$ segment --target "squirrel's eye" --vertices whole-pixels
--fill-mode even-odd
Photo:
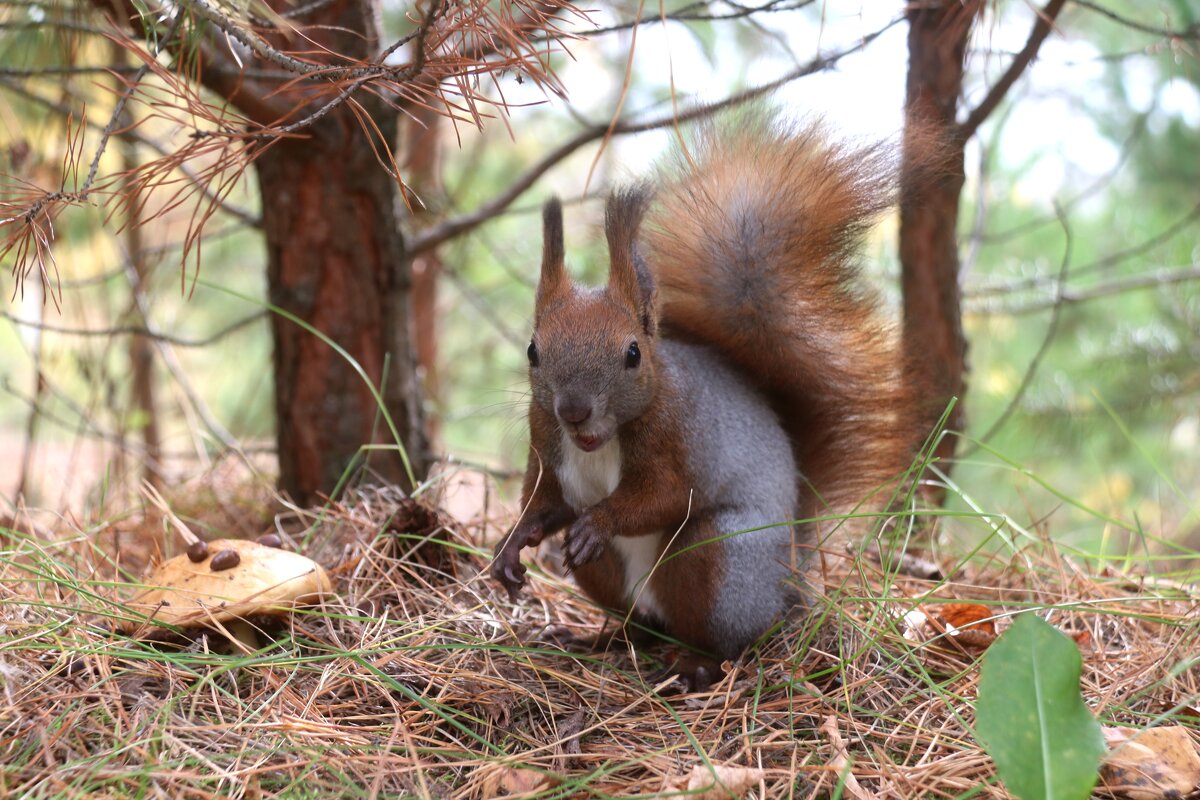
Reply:
[[[625,367],[630,369],[639,366],[641,356],[639,346],[636,342],[631,343],[627,351],[625,361]]]
[[[527,354],[529,362],[532,367],[537,367],[539,364],[539,355],[535,343],[531,341],[527,350]]]

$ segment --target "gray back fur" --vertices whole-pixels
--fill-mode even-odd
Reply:
[[[689,454],[697,495],[714,502],[714,524],[721,535],[748,530],[711,546],[722,547],[724,573],[710,624],[715,638],[729,648],[719,655],[730,658],[768,628],[796,599],[783,581],[793,576],[794,556],[792,526],[785,524],[795,518],[798,503],[797,472],[790,443],[774,412],[757,392],[747,386],[746,381],[708,348],[664,340],[661,347],[670,380],[678,386],[685,405],[680,414],[692,447]],[[677,548],[693,543],[679,540]]]

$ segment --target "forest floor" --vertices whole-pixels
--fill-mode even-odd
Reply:
[[[825,587],[810,615],[787,622],[707,692],[687,694],[656,676],[671,647],[578,654],[545,643],[547,629],[598,632],[606,619],[553,570],[553,545],[548,545],[515,602],[486,578],[490,550],[512,516],[470,477],[443,509],[416,505],[396,490],[363,490],[323,509],[217,518],[203,515],[200,495],[178,516],[208,539],[225,530],[250,536],[272,530],[328,569],[334,590],[320,605],[261,626],[254,647],[212,631],[175,632],[142,624],[116,634],[145,562],[183,549],[153,508],[58,532],[22,532],[18,519],[0,544],[0,795],[8,797],[683,797],[808,798],[1009,797],[972,732],[980,656],[1017,613],[1036,612],[1075,639],[1083,659],[1082,691],[1089,708],[1106,726],[1188,725],[1198,744],[1200,590],[1107,569],[1095,575],[1044,542],[1031,542],[1006,556],[933,557],[941,577],[915,577],[887,546],[857,556],[825,552]],[[979,605],[994,619],[971,627],[972,611]]]

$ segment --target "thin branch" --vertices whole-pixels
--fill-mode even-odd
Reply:
[[[266,316],[266,312],[256,312],[233,322],[209,335],[198,339],[190,339],[167,334],[152,326],[121,325],[104,328],[74,328],[21,318],[0,308],[0,319],[5,319],[16,325],[45,332],[84,337],[104,337],[124,335],[140,335],[177,346],[193,348],[208,346],[250,325]]]
[[[1012,316],[1020,316],[1042,312],[1066,304],[1078,304],[1128,292],[1162,287],[1200,280],[1200,263],[1184,267],[1164,267],[1145,273],[1115,279],[1097,284],[1087,289],[1077,290],[1061,288],[1056,297],[1049,300],[1033,302],[1018,306],[1005,306],[1001,304],[985,304],[969,309],[968,313],[981,315],[1002,314]]]
[[[1077,277],[1095,272],[1141,255],[1168,241],[1181,231],[1200,220],[1200,203],[1196,203],[1187,214],[1165,229],[1147,239],[1132,246],[1105,256],[1073,270],[1073,274]],[[1010,294],[1018,291],[1038,288],[1042,281],[1040,275],[999,285],[986,286],[968,294],[969,298],[1000,294]]]
[[[107,36],[109,32],[91,25],[86,25],[73,20],[50,19],[38,21],[8,22],[0,22],[0,30],[17,31],[45,31],[49,29],[63,30],[97,36]]]
[[[1030,361],[1019,385],[1003,411],[981,437],[980,436],[962,456],[966,457],[983,443],[987,443],[1005,424],[1018,407],[1029,388],[1037,371],[1057,333],[1061,319],[1066,290],[1065,286],[1068,276],[1073,246],[1073,237],[1069,222],[1062,208],[1056,204],[1055,211],[1063,230],[1065,237],[1064,250],[1056,283],[1057,296],[1053,311],[1040,346]]]
[[[585,145],[603,138],[607,135],[621,135],[639,133],[682,123],[705,117],[724,109],[736,106],[770,93],[790,82],[833,66],[845,57],[862,49],[903,19],[897,18],[880,29],[864,37],[858,44],[828,56],[819,57],[773,81],[730,96],[713,104],[698,105],[678,113],[667,114],[644,121],[620,121],[613,125],[603,124],[585,128],[544,156],[504,191],[477,209],[454,219],[448,220],[413,237],[409,244],[409,253],[418,254],[467,232],[501,213],[536,182],[542,175]]]
[[[161,359],[188,401],[212,436],[228,451],[236,452],[248,464],[250,463],[241,450],[238,442],[226,428],[214,417],[206,404],[193,387],[174,352],[170,348],[167,338],[151,321],[148,302],[145,296],[138,288],[132,265],[127,265],[126,273],[129,279],[133,299],[149,330],[147,334],[153,341]]]
[[[1150,109],[1137,115],[1129,132],[1122,142],[1118,159],[1111,169],[1100,175],[1061,204],[1064,209],[1068,211],[1081,202],[1089,198],[1110,184],[1128,163],[1140,138],[1145,132],[1148,119],[1156,107],[1156,102]],[[999,242],[1020,236],[1055,222],[1057,218],[1053,214],[992,233],[984,232],[980,233],[980,243],[985,244]]]
[[[347,80],[368,80],[378,78],[387,78],[400,82],[411,80],[421,73],[424,65],[425,50],[421,47],[410,64],[393,66],[382,64],[370,64],[346,67],[339,67],[307,61],[290,55],[273,47],[263,38],[241,26],[204,0],[182,0],[181,5],[205,20],[259,57],[289,72],[299,75],[313,77],[332,82],[341,82]],[[426,28],[436,15],[432,12],[422,26]],[[439,2],[434,9],[441,7]]]
[[[95,180],[101,159],[107,147],[108,141],[120,123],[127,103],[141,81],[151,69],[151,61],[158,56],[175,37],[183,18],[182,14],[176,13],[166,34],[155,45],[150,59],[146,60],[128,81],[125,89],[119,96],[109,121],[104,128],[98,145],[83,185],[76,193],[81,201],[86,198]]]
[[[1008,69],[993,86],[987,95],[958,128],[958,133],[964,140],[970,137],[1002,101],[1009,90],[1036,56],[1042,44],[1052,30],[1054,21],[1067,0],[1050,0],[1040,12],[1025,45],[1013,60]]]
[[[66,393],[50,384],[44,373],[39,373],[39,380],[44,381],[47,390],[51,392],[56,400],[78,418],[75,422],[63,418],[47,410],[46,403],[35,397],[29,397],[13,387],[7,376],[0,376],[0,390],[6,393],[26,405],[37,414],[39,419],[45,420],[66,430],[89,436],[114,445],[121,450],[144,460],[147,465],[156,470],[160,469],[160,465],[151,461],[140,443],[128,441],[126,437],[103,429],[96,419],[96,415],[71,399]]]
[[[153,60],[174,37],[183,18],[183,14],[176,14],[166,35],[157,42],[151,57],[144,62],[128,81],[125,89],[119,96],[108,122],[104,127],[85,180],[78,188],[70,192],[62,190],[45,193],[18,215],[0,220],[0,226],[22,218],[27,228],[32,229],[35,222],[45,208],[64,202],[73,203],[84,203],[90,194],[98,172],[101,159],[113,134],[119,125],[127,103],[139,83],[150,70]],[[20,258],[15,269],[20,269]]]
[[[559,39],[568,36],[572,38],[594,38],[606,34],[630,29],[644,25],[667,22],[725,21],[746,18],[753,20],[754,15],[764,13],[773,13],[799,10],[812,5],[815,0],[793,0],[787,3],[780,0],[773,0],[760,6],[747,6],[730,4],[734,10],[724,13],[701,13],[696,9],[706,9],[713,4],[706,2],[694,2],[667,14],[657,12],[635,19],[593,29],[554,34],[537,41],[542,42]]]
[[[26,421],[18,484],[15,494],[17,498],[28,498],[28,487],[33,484],[32,467],[37,441],[37,434],[39,417],[37,404],[45,390],[45,383],[43,377],[43,337],[37,334],[29,344],[29,354],[32,361],[34,378],[33,396],[34,404],[30,408]],[[36,313],[44,316],[45,306],[41,303],[35,303]]]
[[[416,40],[415,57],[423,60],[425,56],[425,42],[432,25],[443,11],[445,0],[435,0],[429,11],[415,30],[401,37],[379,53],[375,60],[378,63],[383,63],[401,47],[407,44],[411,41]]]
[[[231,58],[223,54],[222,42],[206,30],[205,37],[187,37],[189,47],[172,47],[172,53],[180,63],[190,65],[191,73],[200,83],[238,108],[249,118],[263,125],[269,125],[292,111],[292,107],[257,87],[245,70]],[[130,30],[144,40],[161,41],[153,26],[154,15],[178,11],[179,6],[160,6],[147,10],[145,6],[135,4],[135,0],[89,0],[101,14],[112,16],[112,23],[122,30]],[[177,12],[176,17],[188,16]]]
[[[107,65],[103,66],[46,66],[23,68],[0,67],[0,78],[17,78],[24,79],[57,76],[115,75],[135,74],[142,68],[131,65]]]
[[[1090,0],[1072,0],[1076,5],[1097,13],[1125,27],[1145,33],[1178,40],[1200,40],[1200,22],[1194,23],[1182,30],[1175,30],[1148,25],[1123,16]]]
[[[315,0],[317,1],[294,9],[270,9],[276,17],[290,20],[302,17],[325,8],[333,4],[337,0]],[[269,28],[276,27],[275,22],[257,15],[249,5],[244,5],[243,9],[247,20],[253,25],[260,28]]]
[[[973,271],[984,242],[988,216],[988,191],[990,187],[988,177],[994,153],[1003,137],[1004,129],[1011,117],[1012,106],[1009,106],[997,122],[988,141],[980,143],[976,183],[975,214],[968,242],[960,264],[959,275],[960,284],[966,282]]]
[[[351,82],[334,98],[320,106],[310,114],[295,122],[280,126],[276,125],[267,126],[261,131],[227,130],[198,130],[189,135],[194,139],[219,138],[244,141],[255,139],[275,140],[299,131],[315,123],[346,102],[367,80],[359,79]]]
[[[1110,63],[1119,62],[1136,58],[1152,58],[1158,55],[1153,49],[1143,46],[1139,48],[1121,51],[1095,53],[1086,57],[1064,58],[1056,62],[1063,67],[1075,67],[1100,63]],[[1000,57],[1015,58],[1018,53],[1011,50],[996,48],[976,48],[967,50],[968,58],[985,58]]]
[[[280,12],[276,12],[282,17],[288,19],[295,19],[304,16],[333,4],[337,0],[314,0],[316,1],[295,8]]]
[[[444,0],[435,0],[429,11],[415,31],[401,38],[380,53],[375,61],[382,63],[401,46],[415,39],[415,53],[411,68],[416,75],[424,70],[427,57],[425,44],[428,33],[438,18],[444,6]],[[263,136],[276,137],[296,132],[318,121],[349,99],[369,79],[364,77],[351,80],[335,98],[321,106],[300,120],[256,135]]]
[[[481,294],[454,269],[445,269],[445,275],[469,304],[474,307],[485,322],[489,323],[498,334],[512,345],[519,348],[527,344],[527,336],[512,329],[496,312]]]

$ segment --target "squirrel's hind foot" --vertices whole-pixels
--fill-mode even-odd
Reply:
[[[607,626],[597,634],[578,634],[566,626],[556,625],[546,629],[537,637],[539,642],[557,646],[566,651],[576,653],[601,653],[612,649],[633,647],[639,650],[658,640],[652,632],[633,626]]]
[[[707,692],[726,675],[720,661],[713,658],[692,653],[685,653],[676,658],[664,668],[651,676],[650,683],[655,685],[670,677],[675,677],[676,681],[663,689],[662,694],[686,694]]]

